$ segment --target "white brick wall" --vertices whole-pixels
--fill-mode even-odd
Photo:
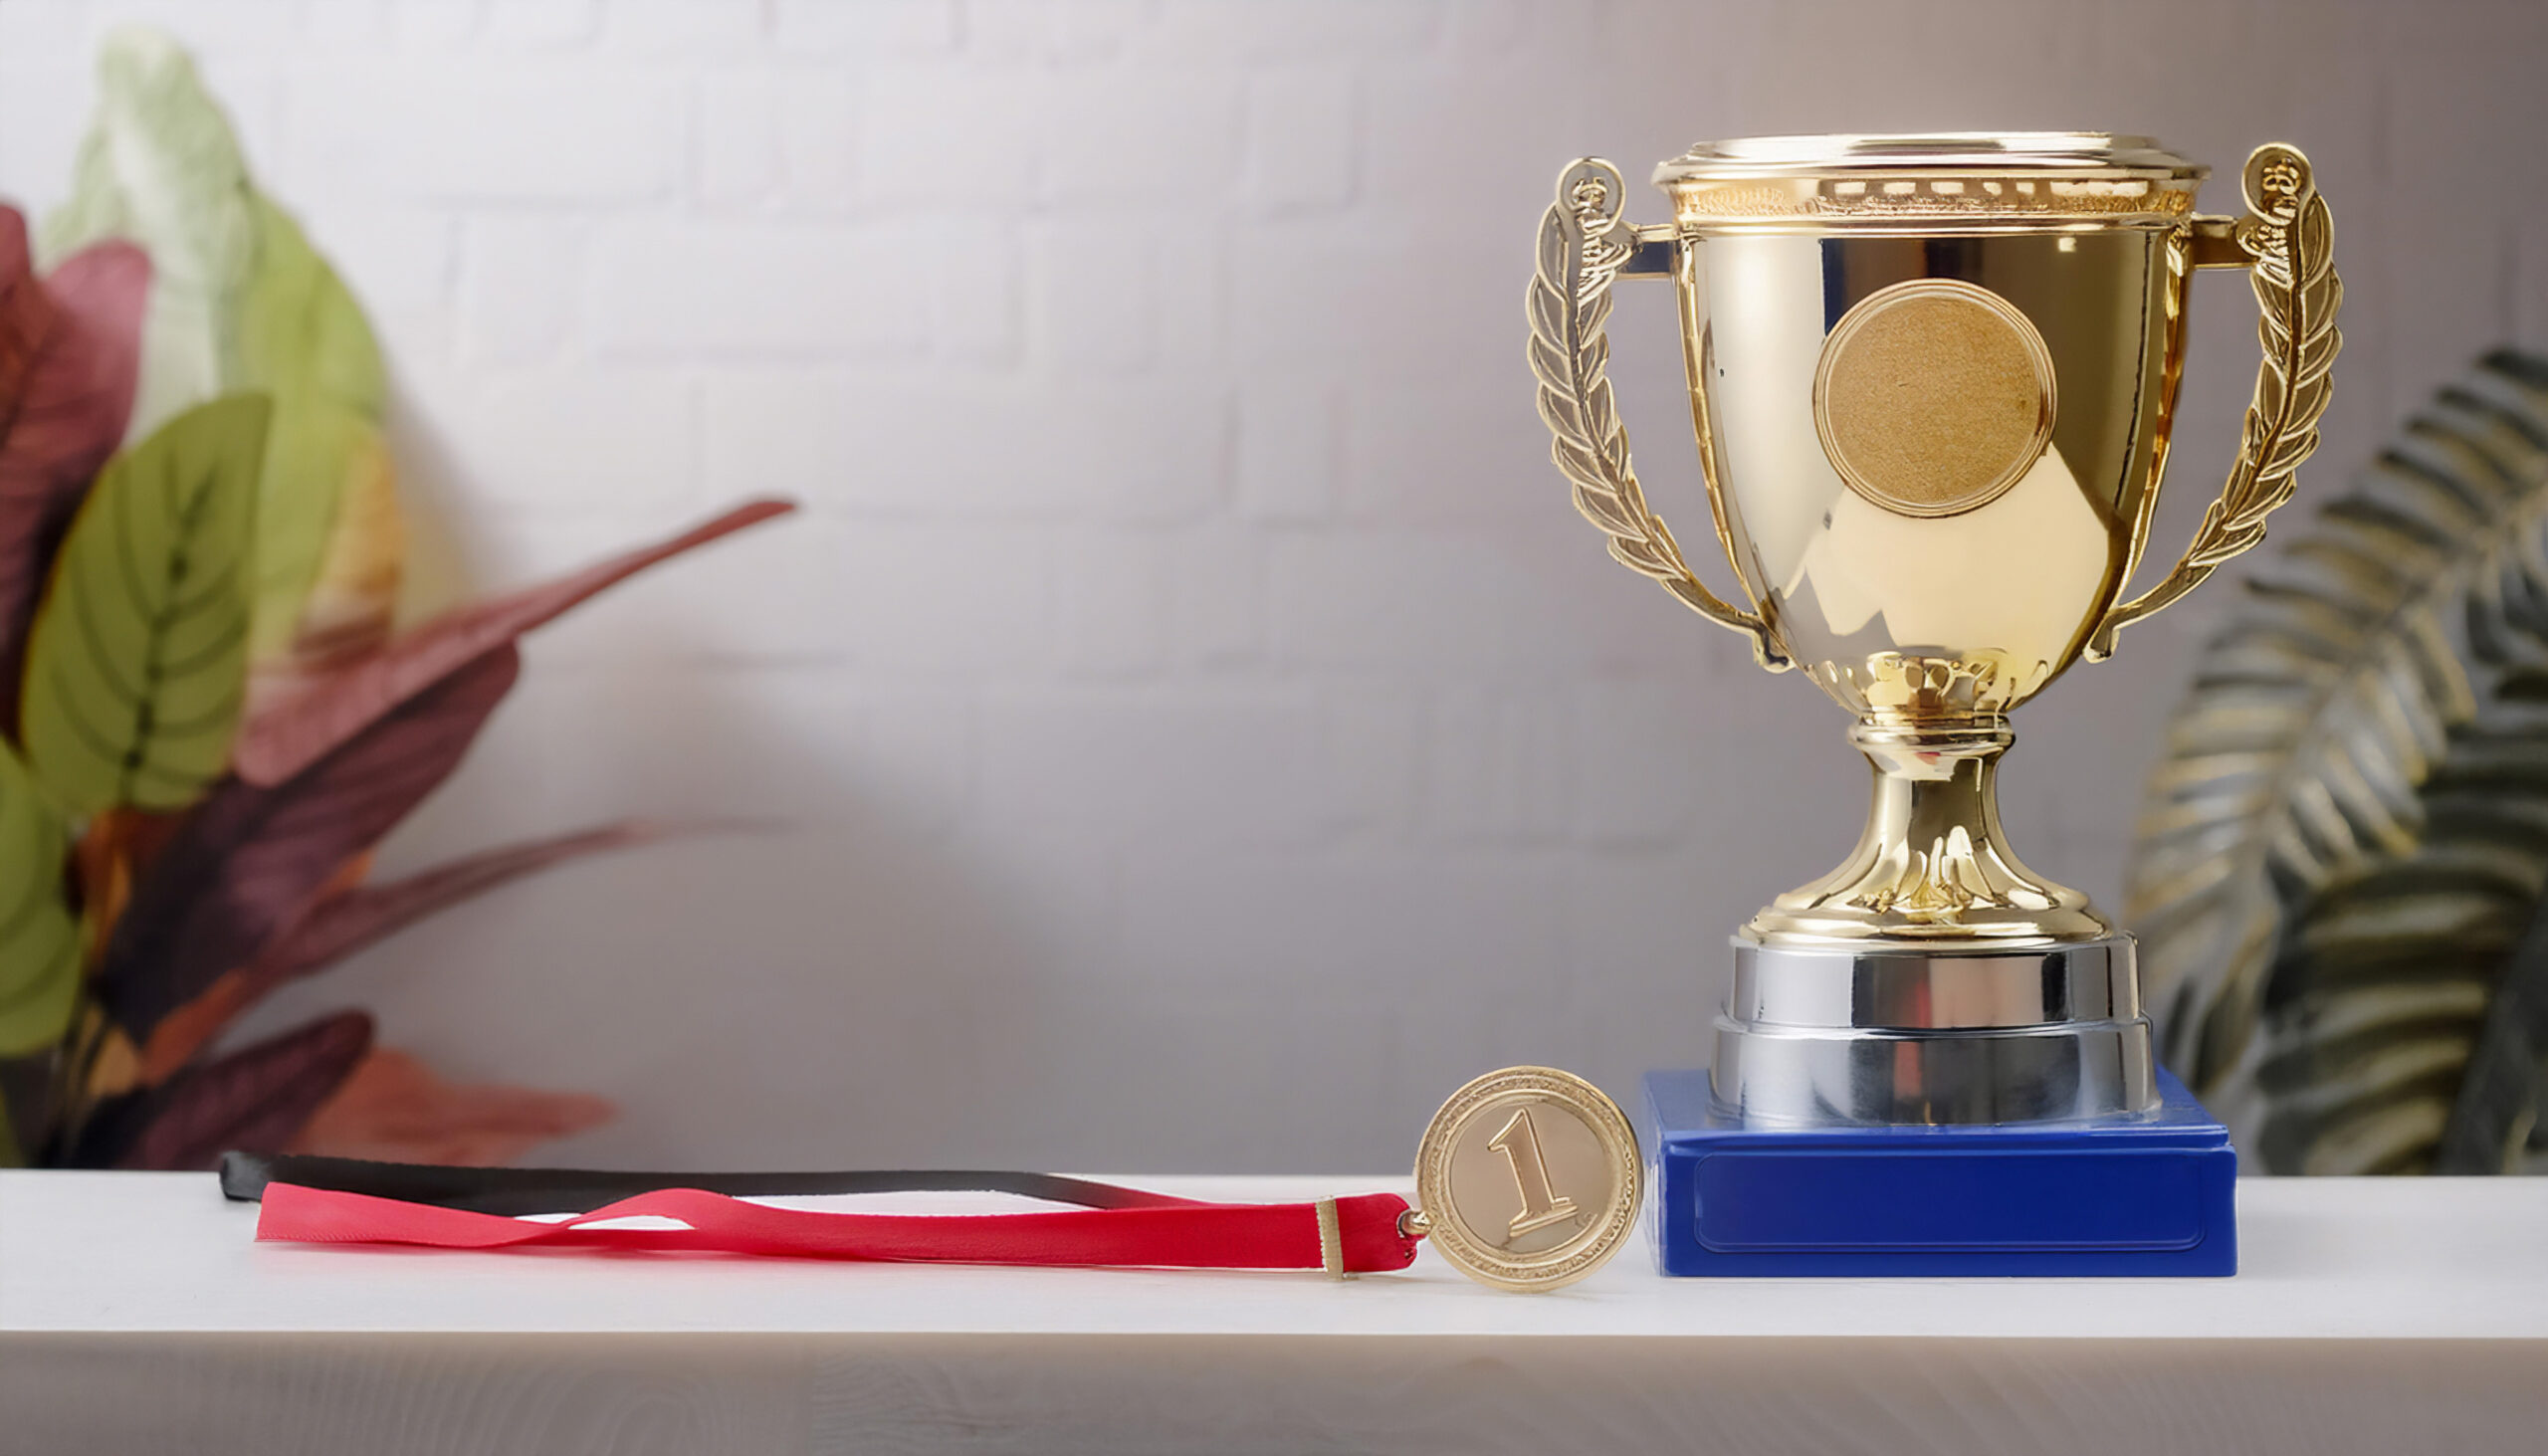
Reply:
[[[1827,867],[1851,840],[1863,790],[1836,712],[1612,565],[1567,507],[1531,410],[1519,302],[1535,221],[1562,162],[1594,151],[1636,170],[1698,137],[1762,131],[2055,126],[2148,131],[2225,167],[2270,136],[2308,147],[2337,210],[2350,337],[2314,493],[2323,493],[2438,379],[2500,336],[2548,347],[2547,12],[2525,3],[1808,4],[1445,0],[0,0],[0,192],[41,210],[66,186],[96,33],[118,18],[156,19],[195,43],[268,184],[301,213],[372,308],[394,362],[400,450],[426,596],[526,579],[760,490],[800,496],[807,515],[643,581],[538,637],[525,684],[464,771],[389,849],[392,870],[496,838],[631,811],[783,817],[790,832],[665,849],[572,871],[420,930],[277,1009],[372,1003],[390,1035],[459,1072],[597,1089],[625,1103],[626,1120],[560,1155],[641,1162],[1016,1162],[1068,1168],[1395,1168],[1432,1102],[1466,1074],[1525,1057],[1578,1067],[1626,1097],[1642,1067],[1698,1061],[1724,936],[1764,896]],[[2136,794],[2218,585],[2028,709],[2009,777],[2012,832],[2030,860],[2112,902]],[[2181,539],[2226,462],[2254,347],[2242,287],[2206,278],[2165,538]],[[1621,393],[1654,494],[1681,520],[1698,506],[1666,297],[1627,290],[1614,328]]]

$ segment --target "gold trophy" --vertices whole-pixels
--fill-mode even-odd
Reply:
[[[1673,220],[1630,226],[1616,168],[1588,158],[1566,168],[1540,234],[1530,352],[1557,463],[1614,557],[1749,641],[1764,668],[1801,670],[1853,718],[1848,737],[1873,765],[1873,804],[1857,846],[1828,877],[1779,896],[1742,929],[1709,1081],[1717,1108],[1754,1126],[1975,1125],[2150,1117],[2162,1094],[2129,937],[2072,890],[2025,866],[2004,840],[1993,789],[2012,715],[2079,658],[2106,658],[2120,629],[2171,604],[2260,537],[2314,444],[2338,341],[2328,213],[2300,151],[2268,144],[2246,161],[2242,218],[2195,213],[2204,169],[2142,137],[2067,134],[1776,137],[1703,144],[1655,170]],[[2148,590],[2131,596],[2169,447],[2194,271],[2245,267],[2261,310],[2263,361],[2236,462],[2184,556]],[[1668,275],[1677,290],[1693,423],[1717,535],[1742,586],[1742,606],[1705,586],[1640,489],[1604,371],[1612,281]]]

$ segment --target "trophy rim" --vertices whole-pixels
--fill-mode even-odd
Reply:
[[[1765,135],[1703,141],[1656,167],[1652,179],[1657,186],[1855,174],[1933,174],[1967,172],[2188,183],[2199,183],[2212,169],[2171,150],[2149,135],[2057,131],[1968,132],[1942,131],[1909,133],[1840,133]]]

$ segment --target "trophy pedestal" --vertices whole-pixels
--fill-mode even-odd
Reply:
[[[1653,1151],[1657,1259],[1664,1274],[1738,1276],[2226,1276],[2235,1272],[2234,1152],[2227,1130],[2155,1062],[2129,935],[2029,946],[1865,944],[1854,948],[1771,945],[1749,934],[1735,937],[1735,972],[1709,1071],[1651,1073],[1646,1081],[1645,1145]]]
[[[1646,1077],[1642,1135],[1655,1166],[1651,1198],[1658,1268],[1665,1275],[1730,1277],[2077,1276],[2228,1276],[2235,1273],[2234,1153],[2229,1135],[2173,1077],[2159,1071],[2157,1110],[2137,1115],[2021,1124],[1782,1126],[1749,1125],[1716,1103],[1706,1071],[1655,1072]]]
[[[2158,1107],[2153,1033],[2141,1003],[2134,941],[2127,934],[2037,946],[1869,942],[1853,947],[1771,947],[1748,932],[1733,937],[1735,976],[1716,1026],[1711,1076],[1716,1100],[1748,1124],[1798,1127],[1982,1125],[2093,1120],[2143,1115]]]

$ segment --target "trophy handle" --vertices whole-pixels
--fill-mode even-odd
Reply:
[[[1608,536],[1611,557],[1658,582],[1696,612],[1751,639],[1756,660],[1775,673],[1793,666],[1764,618],[1723,601],[1693,574],[1665,522],[1648,508],[1632,468],[1627,436],[1616,415],[1606,369],[1605,323],[1613,279],[1639,257],[1640,239],[1619,217],[1623,191],[1620,175],[1608,161],[1583,157],[1565,168],[1540,230],[1535,278],[1529,292],[1530,359],[1539,383],[1537,408],[1554,435],[1552,458],[1572,484],[1575,507]]]
[[[2268,516],[2293,496],[2297,468],[2317,446],[2317,423],[2329,398],[2329,370],[2342,342],[2335,323],[2343,288],[2332,267],[2330,218],[2326,202],[2316,193],[2310,163],[2297,148],[2274,142],[2253,151],[2241,174],[2248,212],[2239,220],[2197,218],[2190,241],[2194,267],[2246,267],[2259,305],[2263,357],[2251,406],[2245,414],[2240,455],[2218,500],[2208,509],[2191,546],[2170,574],[2142,595],[2110,607],[2092,633],[2084,654],[2092,662],[2110,657],[2118,630],[2165,608],[2199,585],[2219,566],[2262,540]]]

